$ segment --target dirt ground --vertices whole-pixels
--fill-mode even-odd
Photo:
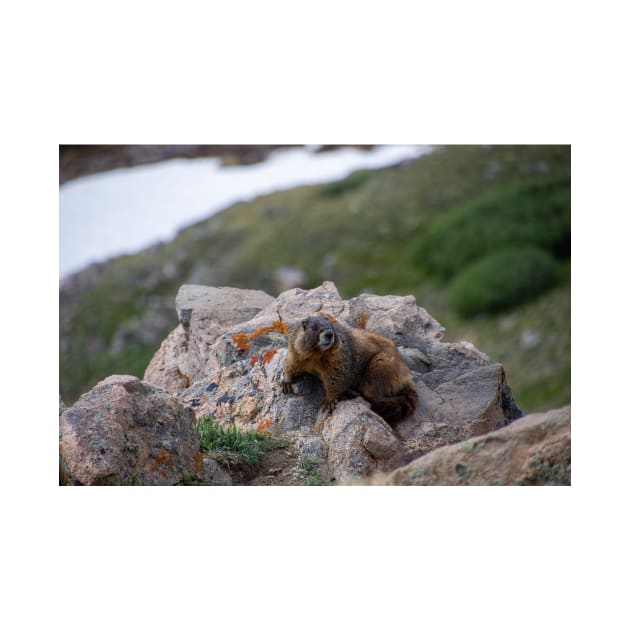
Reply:
[[[250,466],[239,457],[235,457],[232,462],[220,462],[231,476],[234,485],[261,486],[276,486],[299,485],[300,481],[296,469],[300,457],[290,445],[271,450],[264,453],[259,463],[255,466]]]

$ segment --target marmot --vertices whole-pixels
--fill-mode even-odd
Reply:
[[[385,337],[343,324],[325,316],[311,316],[301,321],[292,331],[289,338],[289,348],[284,369],[282,385],[283,392],[290,393],[293,379],[304,374],[314,375],[322,381],[327,396],[321,408],[325,412],[332,412],[338,399],[344,395],[361,396],[371,403],[372,409],[389,423],[394,422],[410,415],[415,411],[418,398],[411,374],[394,343]]]

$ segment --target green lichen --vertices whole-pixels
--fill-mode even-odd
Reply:
[[[103,454],[108,450],[109,444],[107,440],[103,438],[97,440],[93,440],[89,442],[89,447],[95,450],[97,450]]]
[[[413,471],[410,478],[410,483],[413,485],[427,485],[427,479],[428,475],[426,469],[420,468]]]
[[[563,463],[559,462],[553,463],[546,460],[538,456],[528,463],[528,468],[531,472],[525,476],[522,480],[519,480],[519,485],[571,485],[571,466],[570,461]]]
[[[458,476],[461,480],[465,480],[466,479],[470,476],[470,472],[468,468],[464,463],[460,462],[458,462],[455,466],[455,471]]]

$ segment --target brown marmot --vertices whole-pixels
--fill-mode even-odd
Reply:
[[[310,316],[296,325],[289,336],[289,348],[284,369],[282,385],[283,392],[290,393],[293,379],[304,374],[314,375],[322,381],[327,395],[321,409],[325,412],[332,412],[338,399],[344,395],[361,396],[371,403],[373,410],[390,423],[411,415],[415,410],[418,398],[411,374],[394,343],[383,336],[346,325],[329,316]]]

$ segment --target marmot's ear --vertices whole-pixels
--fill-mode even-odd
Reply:
[[[308,318],[301,320],[302,329],[306,330],[308,322]]]

